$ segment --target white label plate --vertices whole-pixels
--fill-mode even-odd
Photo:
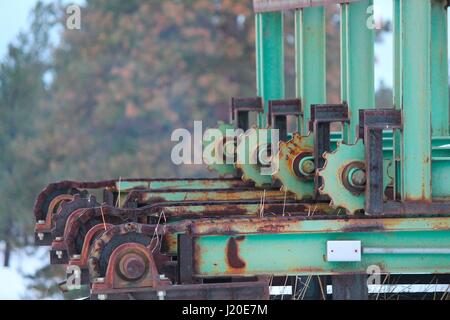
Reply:
[[[327,261],[332,262],[361,262],[361,241],[348,241],[327,241]]]

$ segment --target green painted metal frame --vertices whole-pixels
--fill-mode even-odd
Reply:
[[[218,221],[197,221],[190,228],[194,240],[194,273],[200,277],[231,275],[247,276],[262,274],[287,275],[312,275],[365,274],[370,266],[378,266],[384,273],[450,273],[450,254],[411,253],[407,254],[362,254],[362,262],[329,262],[326,258],[326,243],[330,240],[360,240],[363,247],[410,249],[450,249],[450,217],[418,217],[346,219],[326,219],[308,220],[291,218],[222,220]],[[443,66],[442,58],[431,65],[431,60],[446,49],[442,43],[447,30],[440,30],[431,37],[431,32],[442,24],[442,12],[437,10],[438,4],[420,0],[394,0],[394,52],[395,60],[394,83],[394,106],[403,109],[404,127],[403,135],[395,133],[393,138],[386,136],[386,152],[393,152],[403,165],[402,199],[431,200],[431,171],[432,147],[448,138],[442,121],[436,114],[433,119],[434,134],[440,137],[432,142],[431,105],[435,114],[441,109],[448,105],[448,97],[444,97],[443,89],[444,73],[435,71]],[[373,49],[374,30],[360,27],[367,22],[368,6],[373,4],[373,0],[364,0],[353,3],[341,5],[342,100],[348,103],[351,115],[351,125],[344,129],[344,141],[351,143],[356,140],[357,108],[374,108]],[[314,49],[304,38],[306,20],[305,14],[310,8],[296,11],[297,85],[297,94],[309,104],[309,84],[307,75],[309,71],[305,62]],[[438,181],[437,176],[449,176],[446,153],[434,157],[433,181]],[[441,180],[443,185],[436,188],[442,190],[445,199],[448,177]],[[325,49],[316,43],[315,49],[319,50],[319,58]],[[322,75],[320,65],[318,75]],[[315,21],[317,27],[321,22]]]
[[[449,136],[449,95],[448,80],[449,76],[448,65],[448,47],[447,43],[448,35],[447,12],[447,1],[441,0],[431,0],[431,94],[432,116],[432,136]]]
[[[200,277],[236,275],[247,276],[262,274],[295,275],[365,274],[369,266],[378,266],[383,273],[450,273],[450,254],[403,253],[363,254],[361,262],[329,262],[326,258],[326,243],[330,240],[360,240],[363,247],[411,249],[450,249],[450,217],[408,217],[395,218],[299,219],[294,218],[217,220],[213,221],[197,221],[189,228],[194,242],[194,274]],[[432,126],[431,108],[446,117],[444,107],[448,102],[448,97],[444,97],[442,83],[445,73],[435,71],[443,66],[442,59],[431,64],[432,59],[446,50],[441,43],[447,30],[432,31],[442,25],[442,12],[437,10],[438,4],[420,0],[394,0],[395,41],[394,102],[395,107],[403,110],[404,130],[392,138],[386,137],[387,148],[402,165],[401,197],[406,200],[431,200],[431,176],[432,146],[437,143],[431,140],[433,126],[435,135],[448,139],[442,119],[435,115]],[[355,142],[358,108],[375,108],[373,71],[374,61],[373,46],[374,30],[365,28],[368,16],[367,8],[373,4],[373,0],[364,0],[348,4],[341,4],[341,34],[342,100],[348,103],[351,116],[351,125],[344,129],[344,140],[349,143]],[[281,74],[283,64],[279,59],[283,56],[282,39],[282,13],[256,14],[258,94],[266,101],[270,98],[279,98],[284,92],[284,78]],[[310,24],[320,29],[322,22],[309,20],[315,14],[321,18],[321,12],[316,8],[306,8],[296,11],[297,93],[305,102],[305,109],[321,92],[310,91],[310,81],[316,84],[322,81],[321,63],[316,78],[309,78],[308,57],[318,50],[317,63],[321,62],[325,48],[317,42],[313,45],[313,40],[319,40],[320,36],[316,37],[304,26]],[[448,157],[436,156],[433,175],[448,176]],[[264,78],[263,71],[276,70],[271,79]],[[443,197],[447,197],[445,179],[442,186],[436,188],[444,191]],[[278,58],[266,55],[267,50],[272,53],[278,52]],[[272,46],[266,45],[265,41],[276,41]],[[273,39],[265,32],[271,29],[278,32],[269,33]],[[264,126],[265,120],[261,119],[260,126]],[[306,31],[311,38],[305,39]],[[302,128],[308,117],[306,113]]]
[[[342,81],[341,85],[343,89],[342,101],[347,102],[349,110],[350,123],[344,125],[344,142],[352,144],[356,142],[357,136],[357,128],[359,121],[359,109],[375,109],[374,78],[374,38],[375,34],[374,29],[369,27],[368,22],[369,17],[368,8],[373,6],[373,0],[363,0],[352,3],[341,5],[341,50],[342,58],[341,67]]]
[[[255,42],[256,52],[257,95],[262,97],[264,102],[264,113],[259,115],[258,127],[263,128],[267,126],[268,100],[284,99],[285,93],[284,60],[284,37],[283,12],[271,12],[269,13],[259,13],[255,15],[256,44]]]
[[[403,117],[402,146],[402,200],[431,200],[431,66],[431,34],[431,1],[415,0],[401,0],[401,11],[400,15],[401,31],[401,63],[402,81],[401,90]]]
[[[194,271],[197,276],[202,277],[233,275],[247,276],[263,274],[286,275],[324,275],[347,274],[365,274],[370,266],[378,266],[381,273],[450,273],[450,254],[403,253],[363,254],[360,262],[327,262],[327,241],[336,240],[360,240],[363,248],[410,249],[450,249],[450,220],[447,216],[440,218],[419,218],[409,219],[401,218],[379,219],[302,220],[251,220],[234,223],[232,229],[226,221],[214,222],[200,222],[191,227],[194,241]],[[214,235],[209,234],[213,231]]]
[[[303,112],[304,112],[303,119],[299,119],[298,127],[302,135],[307,135],[309,127],[308,125],[310,118],[310,109],[312,104],[326,104],[326,32],[325,7],[312,7],[298,10],[295,11],[295,35],[296,69],[296,96],[301,99]]]
[[[401,38],[401,25],[400,21],[401,17],[401,5],[400,0],[393,0],[393,22],[394,44],[394,50],[393,54],[394,58],[393,79],[394,79],[393,92],[393,104],[395,109],[401,109]],[[393,134],[393,160],[395,164],[394,189],[394,199],[401,199],[401,134],[397,129]]]

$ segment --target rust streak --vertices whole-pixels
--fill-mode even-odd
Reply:
[[[245,236],[242,236],[238,237],[233,237],[229,239],[226,248],[226,252],[227,262],[230,267],[234,269],[240,269],[245,268],[246,264],[246,262],[242,260],[239,256],[239,242],[241,242],[245,240]]]

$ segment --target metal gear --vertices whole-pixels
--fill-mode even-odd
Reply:
[[[231,124],[227,124],[219,120],[217,129],[221,132],[223,136],[223,140],[205,141],[203,143],[203,147],[208,148],[211,144],[215,144],[214,145],[210,152],[204,152],[204,161],[209,164],[207,167],[209,170],[217,172],[220,177],[233,176],[237,176],[237,170],[233,163],[228,164],[226,159],[221,159],[218,157],[224,156],[228,156],[226,157],[235,159],[234,155],[236,151],[235,138],[234,136],[227,135],[227,131],[231,130],[235,131],[236,128]]]
[[[274,161],[276,164],[277,171],[273,177],[282,183],[282,190],[295,194],[297,200],[301,200],[314,197],[314,179],[315,169],[313,157],[314,144],[313,135],[302,136],[298,133],[294,133],[291,140],[279,143],[279,153],[274,157]]]
[[[240,169],[242,173],[242,177],[243,181],[254,182],[256,187],[264,187],[272,184],[272,176],[271,172],[272,156],[269,152],[271,149],[271,138],[270,129],[261,129],[253,127],[241,136],[237,148],[237,153],[238,157],[237,159],[236,168]]]
[[[364,192],[365,178],[365,148],[362,140],[358,140],[355,145],[350,145],[342,143],[337,146],[336,150],[324,153],[325,163],[323,168],[319,169],[317,173],[322,179],[322,185],[319,192],[330,197],[331,201],[330,205],[335,208],[345,208],[350,215],[365,208],[365,196]],[[391,160],[384,160],[383,169],[383,191],[392,180],[392,175],[390,171],[391,164]]]
[[[100,206],[100,204],[93,195],[89,195],[86,190],[80,194],[74,196],[74,200],[72,201],[63,203],[59,212],[54,218],[54,226],[52,230],[52,237],[55,238],[59,237],[63,237],[67,221],[72,213],[79,209],[84,208],[92,208]]]

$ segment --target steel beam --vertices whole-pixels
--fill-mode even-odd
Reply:
[[[272,12],[270,13],[257,13],[255,18],[256,24],[256,63],[257,85],[257,92],[258,96],[262,97],[264,102],[264,113],[259,115],[258,127],[267,127],[268,100],[276,100],[283,99],[285,94],[284,65],[283,12]]]
[[[431,51],[430,47],[431,41],[430,31],[431,27],[431,1],[415,0],[401,0],[401,38],[402,52],[401,56],[402,80],[402,99],[403,121],[402,144],[402,200],[431,201],[431,67]]]
[[[448,79],[449,75],[448,66],[448,40],[447,1],[441,0],[431,0],[431,94],[432,116],[432,136],[445,136],[449,135],[449,96]]]
[[[326,38],[325,7],[313,7],[296,10],[295,15],[295,27],[296,89],[297,97],[301,98],[304,114],[302,122],[300,118],[298,126],[300,132],[305,136],[308,132],[308,125],[311,113],[311,105],[318,104],[326,104]]]
[[[321,220],[275,219],[256,219],[227,221],[195,222],[191,227],[194,244],[194,274],[200,277],[240,275],[247,276],[263,274],[286,275],[345,275],[366,274],[375,267],[383,274],[388,273],[410,274],[415,273],[450,273],[450,254],[444,253],[449,251],[450,220],[447,216],[441,218],[390,218]],[[327,260],[327,241],[337,241],[339,240],[350,240],[361,241],[361,261],[335,262]],[[364,253],[364,248],[385,248],[385,253]],[[403,252],[398,252],[390,248],[401,248]],[[419,248],[424,250],[408,250]]]
[[[340,53],[341,85],[341,98],[342,102],[347,103],[348,100],[347,95],[347,32],[348,24],[347,26],[348,6],[347,2],[340,5]],[[343,136],[346,136],[345,132],[343,130]]]
[[[344,11],[344,23],[342,26],[342,34],[345,34],[342,45],[346,47],[342,58],[346,59],[345,67],[341,72],[345,72],[344,85],[346,85],[346,92],[341,99],[347,101],[349,109],[350,123],[344,126],[344,141],[347,143],[355,143],[358,135],[358,125],[359,109],[368,109],[375,108],[374,79],[374,28],[369,24],[370,14],[370,10],[367,9],[374,5],[372,0],[364,0],[343,5],[340,11]]]
[[[343,125],[343,142],[352,144],[356,142],[358,135],[359,113],[359,109],[369,109],[375,107],[374,81],[374,30],[368,23],[369,15],[368,10],[373,4],[373,0],[364,0],[359,2],[346,4],[341,4],[341,100],[348,105],[348,109],[350,122]],[[357,276],[353,277],[354,287],[348,287],[348,281],[341,281],[341,278],[332,280],[335,284],[336,292],[351,292],[352,297],[365,298],[367,297],[360,294],[367,291],[367,289],[360,290],[364,285],[360,283],[361,277]]]
[[[401,98],[402,94],[401,75],[401,25],[400,21],[401,17],[401,4],[400,0],[393,0],[393,21],[394,43],[394,73],[393,77],[394,81],[393,92],[393,104],[395,109],[401,109]],[[401,134],[399,130],[393,132],[393,160],[395,165],[394,182],[394,199],[401,199]]]
[[[393,92],[393,102],[394,108],[399,109],[401,108],[401,69],[402,71],[401,64],[401,25],[400,21],[401,17],[401,0],[393,0],[393,23],[394,45],[394,60],[393,77],[394,81]]]

